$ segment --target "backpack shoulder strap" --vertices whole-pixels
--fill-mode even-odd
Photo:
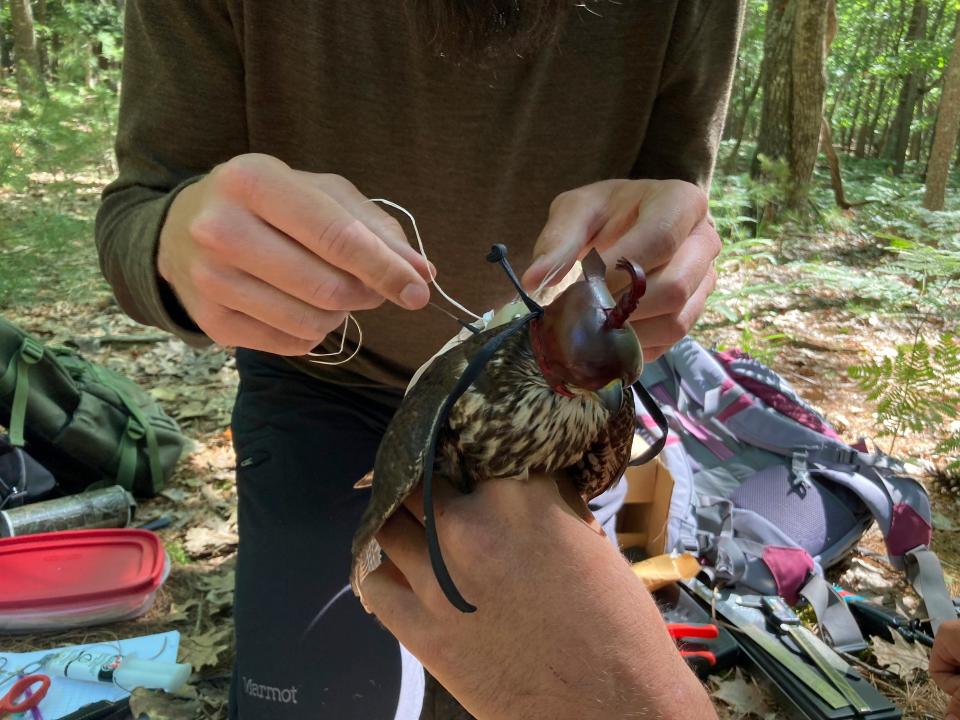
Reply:
[[[823,636],[830,646],[840,651],[849,652],[859,652],[868,646],[851,611],[846,602],[833,587],[821,575],[813,574],[800,592],[814,611]]]
[[[905,573],[911,584],[922,599],[931,623],[934,635],[944,621],[957,619],[957,611],[952,598],[946,586],[943,570],[939,560],[933,551],[924,546],[920,546],[909,551],[904,555]]]

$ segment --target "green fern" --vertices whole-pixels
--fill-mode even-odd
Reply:
[[[892,436],[891,453],[898,438],[908,431],[918,432],[931,429],[942,438],[947,432],[947,423],[960,415],[960,342],[950,333],[942,334],[933,348],[918,332],[914,343],[897,346],[895,357],[885,357],[880,361],[852,367],[848,371],[851,376],[876,404],[877,422],[881,429],[880,434]],[[941,446],[948,455],[960,445],[960,439],[955,436],[943,440]]]

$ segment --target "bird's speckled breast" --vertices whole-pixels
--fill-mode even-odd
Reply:
[[[462,464],[460,470],[475,478],[492,478],[518,475],[530,470],[553,471],[572,466],[582,458],[585,449],[596,440],[609,419],[609,413],[593,393],[579,394],[572,398],[560,396],[549,388],[531,352],[528,333],[522,332],[507,342],[501,352],[496,354],[480,378],[452,407],[449,417],[450,438]]]

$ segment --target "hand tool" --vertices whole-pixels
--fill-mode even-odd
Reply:
[[[699,638],[707,640],[717,639],[719,632],[718,627],[713,624],[668,623],[667,628],[670,635],[679,645],[681,656],[687,659],[700,658],[707,662],[710,666],[716,665],[717,661],[716,657],[712,651],[697,649],[687,649],[686,641],[690,638]]]
[[[37,707],[45,696],[50,686],[51,681],[49,676],[36,674],[20,676],[13,684],[7,694],[0,698],[0,719],[8,714],[30,712],[35,720],[42,720]],[[21,701],[17,701],[21,696],[25,696]],[[40,685],[39,689],[33,689],[38,684]]]

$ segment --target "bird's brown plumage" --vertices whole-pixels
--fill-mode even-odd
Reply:
[[[444,421],[439,410],[474,353],[494,335],[504,330],[499,327],[480,333],[435,359],[406,397],[386,431],[376,457],[371,499],[354,539],[351,582],[357,595],[364,577],[380,563],[380,549],[374,535],[421,480],[430,434],[437,423],[441,423],[434,470],[436,480],[450,482],[466,493],[477,481],[525,475],[531,471],[553,472],[569,468],[579,492],[586,499],[592,499],[620,478],[628,463],[635,425],[633,395],[625,390],[619,411],[612,416],[594,392],[576,392],[569,398],[554,392],[544,379],[531,349],[529,327],[513,335],[494,355],[468,391],[455,402]]]

